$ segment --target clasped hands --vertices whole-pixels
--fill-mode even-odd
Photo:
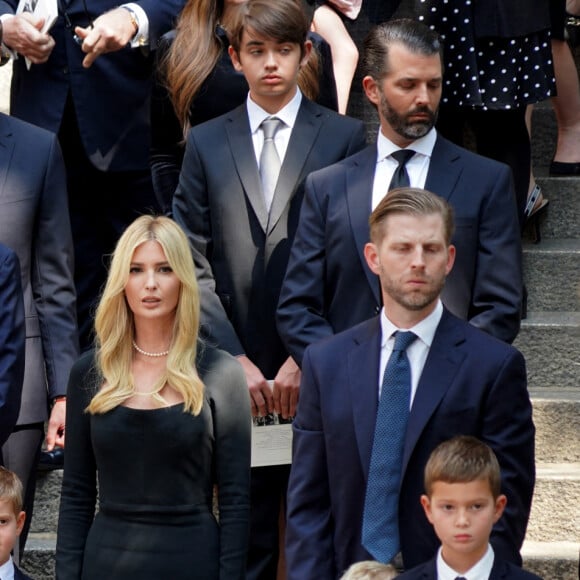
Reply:
[[[131,42],[137,31],[129,11],[122,8],[116,8],[103,14],[96,19],[91,27],[75,27],[74,32],[82,42],[81,49],[86,55],[83,61],[83,66],[88,69],[100,55],[119,50]],[[29,59],[32,63],[39,64],[47,61],[56,43],[50,34],[41,32],[45,20],[37,17],[30,13],[22,13],[6,20],[3,24],[3,42],[12,50]]]
[[[252,416],[263,416],[274,411],[285,419],[295,416],[298,400],[301,372],[295,361],[290,356],[280,368],[274,380],[273,390],[261,372],[247,356],[237,356],[238,360],[241,364],[246,376],[251,400]]]

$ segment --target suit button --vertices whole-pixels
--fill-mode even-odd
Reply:
[[[69,68],[70,67],[66,66],[62,69],[63,74],[69,74]]]
[[[380,308],[379,306],[375,306],[374,310],[375,314],[378,314],[380,312]]]

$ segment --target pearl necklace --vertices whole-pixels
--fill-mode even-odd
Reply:
[[[133,339],[132,344],[133,346],[136,351],[145,356],[150,357],[156,358],[166,356],[169,354],[169,350],[162,351],[157,353],[153,353],[145,351],[138,347],[138,346],[134,340]]]

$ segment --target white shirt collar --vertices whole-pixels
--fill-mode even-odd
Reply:
[[[461,574],[452,569],[444,560],[442,556],[442,549],[440,546],[437,556],[437,576],[438,580],[455,580],[458,576],[470,580],[488,580],[490,576],[494,561],[494,551],[489,543],[487,550],[483,557],[470,569],[466,572]]]
[[[435,332],[443,314],[442,300],[438,299],[434,310],[425,318],[411,328],[404,330],[412,331],[429,349],[433,341]],[[381,347],[384,347],[387,341],[392,337],[393,333],[399,330],[388,318],[388,314],[383,306],[381,317],[380,317],[382,334],[381,343]]]
[[[433,128],[424,136],[411,143],[407,148],[411,149],[418,153],[430,158],[437,138],[437,131]],[[381,161],[392,154],[393,152],[401,149],[385,136],[379,129],[377,139],[377,163]]]
[[[282,121],[288,127],[292,129],[295,123],[302,100],[302,92],[297,88],[296,93],[290,101],[280,110],[274,114],[270,114],[253,101],[249,93],[246,102],[251,131],[252,134],[258,131],[262,122],[267,118],[274,116]]]
[[[3,580],[14,580],[14,566],[12,557],[10,557],[5,563],[0,566],[0,578]]]

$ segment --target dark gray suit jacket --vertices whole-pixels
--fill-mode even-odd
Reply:
[[[300,364],[306,347],[325,337],[346,329],[377,314],[381,305],[379,279],[368,269],[363,250],[370,237],[368,224],[376,162],[376,146],[374,145],[343,161],[309,176],[299,224],[281,294],[278,316],[279,333],[290,353]],[[431,158],[425,188],[445,198],[455,210],[456,230],[452,240],[457,248],[456,260],[442,294],[443,302],[452,313],[504,341],[512,342],[519,330],[522,285],[520,236],[510,171],[508,167],[465,150],[438,136]]]
[[[0,115],[0,241],[13,249],[20,260],[26,320],[26,361],[22,401],[18,424],[42,423],[47,417],[47,399],[66,394],[69,371],[78,354],[78,344],[75,309],[75,292],[73,280],[73,254],[67,202],[66,182],[61,152],[54,134],[9,116]]]
[[[361,122],[335,113],[303,98],[288,146],[269,215],[264,202],[245,103],[231,112],[190,130],[179,185],[174,198],[173,216],[185,230],[191,243],[201,292],[202,322],[210,340],[233,355],[246,354],[267,378],[273,378],[288,355],[278,336],[275,325],[275,311],[293,237],[297,226],[305,179],[309,173],[338,161],[360,150],[365,144],[364,126]]]

